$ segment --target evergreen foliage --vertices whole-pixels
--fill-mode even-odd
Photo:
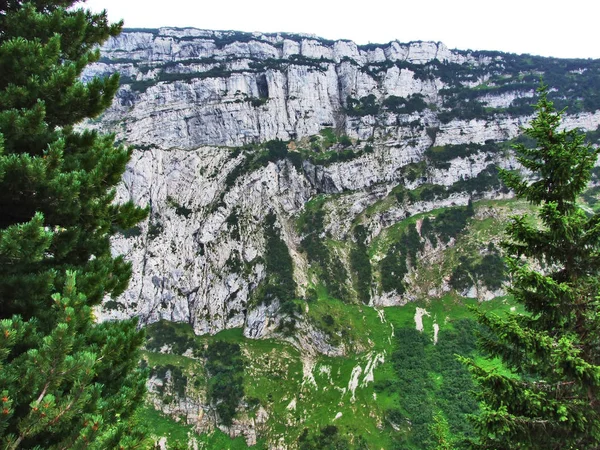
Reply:
[[[3,406],[0,418],[0,442],[3,448],[138,448],[143,445],[143,437],[132,421],[132,416],[145,391],[145,372],[137,367],[143,335],[132,321],[94,324],[92,309],[106,296],[115,297],[125,290],[130,276],[130,266],[121,258],[111,256],[109,238],[115,232],[132,228],[146,213],[132,204],[115,205],[115,185],[119,182],[129,156],[126,148],[114,146],[114,136],[101,136],[93,131],[76,131],[74,125],[87,118],[97,117],[110,104],[118,86],[118,75],[83,83],[78,79],[85,66],[99,59],[98,45],[120,32],[121,24],[108,24],[105,13],[95,14],[76,7],[76,0],[34,1],[9,0],[0,3],[0,272],[0,388]]]
[[[386,292],[394,291],[401,296],[405,291],[404,278],[409,271],[409,267],[417,267],[418,255],[425,247],[425,243],[427,239],[435,247],[439,243],[446,244],[466,227],[468,221],[474,214],[473,206],[470,201],[468,206],[445,209],[435,216],[423,218],[419,234],[414,223],[410,224],[400,235],[399,239],[389,247],[384,258],[380,262],[379,266],[381,279],[381,288]]]
[[[180,367],[175,366],[171,364],[165,365],[158,365],[152,368],[150,372],[150,376],[155,376],[159,379],[163,380],[163,384],[156,387],[158,392],[163,395],[167,386],[166,382],[168,378],[167,374],[169,373],[173,392],[180,398],[185,398],[188,379]]]
[[[350,253],[350,261],[351,267],[355,280],[355,288],[357,292],[359,300],[363,303],[368,304],[370,300],[371,282],[372,273],[370,260],[367,247],[365,243],[366,239],[366,231],[363,225],[357,225],[354,230],[354,236],[356,240],[356,247],[353,248]]]
[[[475,324],[472,320],[462,319],[453,323],[453,329],[440,330],[438,342],[434,345],[427,335],[413,328],[401,328],[396,330],[395,347],[390,359],[395,376],[393,380],[375,381],[375,391],[396,394],[397,400],[386,410],[386,419],[399,429],[396,449],[457,448],[459,443],[472,434],[473,430],[471,424],[465,420],[465,415],[477,413],[478,407],[477,402],[472,392],[474,386],[468,370],[456,360],[456,354],[465,355],[473,355],[475,348]]]
[[[474,212],[473,206],[470,200],[468,206],[464,207],[449,208],[444,210],[437,215],[433,221],[428,218],[424,218],[421,229],[421,234],[424,238],[428,238],[434,246],[438,242],[446,244],[453,238],[457,236],[466,226],[469,219],[473,216]]]
[[[415,112],[420,112],[426,109],[427,105],[422,94],[414,94],[406,98],[392,95],[386,98],[383,102],[383,106],[387,108],[390,111],[397,114],[411,114]]]
[[[318,202],[314,208],[307,208],[302,217],[302,222],[300,226],[300,232],[305,234],[300,244],[306,252],[310,261],[315,264],[325,266],[329,257],[329,251],[323,240],[324,229],[325,211],[322,202]]]
[[[240,345],[221,341],[216,341],[209,344],[204,354],[206,361],[205,367],[208,377],[208,400],[214,405],[222,423],[230,427],[240,402],[244,395],[243,379],[244,367],[244,362],[242,358]]]
[[[189,334],[183,333],[178,333],[174,324],[165,320],[154,323],[150,329],[148,329],[146,345],[145,346],[148,351],[160,352],[165,345],[171,347],[171,353],[178,355],[185,353],[188,349],[194,349],[196,346],[195,340]]]
[[[265,250],[265,262],[267,277],[267,285],[265,289],[265,299],[268,303],[274,298],[279,299],[282,312],[288,314],[293,314],[295,311],[295,305],[293,301],[296,295],[296,283],[293,277],[293,261],[290,255],[287,245],[280,235],[279,230],[275,227],[276,218],[275,214],[271,212],[266,216],[265,231],[265,237],[266,241]]]
[[[557,112],[548,98],[548,88],[542,84],[535,118],[525,133],[537,142],[532,149],[521,144],[515,147],[520,163],[535,175],[532,182],[515,173],[503,172],[504,182],[519,196],[538,206],[538,225],[524,216],[515,217],[507,229],[508,239],[504,244],[507,263],[513,282],[511,292],[526,311],[524,315],[513,314],[502,317],[492,314],[478,313],[478,320],[487,329],[482,338],[482,347],[491,357],[499,357],[512,372],[512,376],[479,366],[471,360],[466,360],[481,388],[482,412],[474,423],[480,437],[474,447],[494,449],[591,449],[600,446],[600,361],[598,299],[600,284],[600,215],[588,215],[577,205],[577,198],[588,184],[599,151],[584,144],[584,136],[574,130],[566,131],[560,128],[562,112]]]
[[[300,450],[334,450],[359,449],[366,448],[366,446],[362,446],[360,441],[357,445],[351,445],[343,434],[339,432],[338,428],[333,425],[328,425],[320,429],[318,433],[309,434],[309,430],[306,427],[298,440]]]
[[[385,257],[380,261],[381,286],[384,292],[396,291],[401,296],[405,291],[404,278],[408,271],[409,264],[416,265],[417,261],[417,254],[422,250],[424,245],[419,234],[416,229],[415,225],[411,224],[402,234],[397,242],[391,245],[387,252]]]
[[[475,282],[479,282],[490,289],[495,290],[500,288],[505,280],[505,273],[504,262],[498,251],[494,251],[485,255],[481,258],[477,258],[473,256],[461,255],[459,258],[459,263],[454,269],[451,275],[450,282],[450,286],[459,291],[464,290],[472,286]]]
[[[449,161],[456,158],[467,158],[480,153],[494,154],[499,152],[499,148],[497,144],[492,141],[486,141],[485,144],[470,143],[466,144],[460,144],[441,146],[434,146],[430,147],[425,151],[425,155],[431,162],[434,167],[445,169],[451,168],[450,167]]]
[[[377,115],[379,111],[379,106],[376,99],[375,95],[371,94],[370,95],[363,97],[359,99],[355,99],[348,95],[346,100],[347,106],[345,110],[348,116],[357,116],[361,117],[371,115]]]
[[[336,298],[346,301],[349,297],[346,287],[346,283],[348,279],[348,274],[344,265],[340,258],[334,250],[329,248],[326,243],[324,199],[318,199],[311,207],[307,207],[299,221],[299,231],[305,235],[301,242],[301,246],[306,253],[309,261],[315,269],[320,270],[320,278],[326,286],[330,295]]]
[[[244,147],[239,147],[234,150],[232,157],[235,158],[243,151],[245,158],[232,171],[228,173],[225,179],[226,188],[229,189],[235,185],[237,179],[242,176],[266,166],[271,162],[275,162],[286,159],[290,161],[298,171],[302,169],[302,161],[301,157],[298,153],[288,152],[287,143],[278,139],[268,141],[260,146],[249,145]]]
[[[460,319],[455,322],[453,330],[440,330],[438,342],[435,346],[435,351],[430,355],[431,369],[442,375],[442,384],[438,392],[439,405],[447,418],[449,429],[453,436],[460,440],[473,434],[473,428],[471,424],[465,417],[470,414],[475,414],[478,410],[477,401],[473,393],[474,389],[474,383],[467,369],[457,360],[456,355],[471,355],[475,353],[476,347],[475,333],[477,324],[472,319]]]
[[[410,419],[411,431],[409,440],[419,448],[426,448],[430,443],[429,425],[432,421],[433,413],[433,406],[428,393],[434,390],[434,385],[427,373],[431,370],[426,351],[426,346],[430,344],[429,339],[422,333],[412,328],[401,328],[397,335],[398,349],[391,355],[394,369],[399,379],[396,389],[401,393],[399,408],[395,408],[388,411],[388,420],[398,425],[405,425]]]
[[[499,177],[499,168],[494,164],[490,164],[475,177],[464,180],[465,179],[460,179],[447,189],[447,194],[451,194],[455,192],[467,192],[473,195],[478,195],[485,192],[496,191],[507,193],[508,189],[503,185]]]
[[[320,146],[315,143],[311,150],[300,149],[300,153],[291,153],[288,155],[288,159],[293,155],[300,158],[301,160],[309,161],[313,164],[317,165],[328,166],[337,163],[346,162],[357,159],[363,156],[363,155],[373,153],[374,149],[372,145],[366,145],[361,149],[349,148],[352,144],[352,142],[348,136],[342,135],[339,139],[339,143],[343,148],[340,150],[330,150],[322,152]]]

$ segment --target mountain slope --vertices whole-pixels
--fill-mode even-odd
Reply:
[[[361,245],[367,245],[385,229],[408,215],[450,205],[466,205],[469,199],[505,197],[496,178],[496,167],[515,167],[506,142],[519,136],[519,127],[529,120],[535,87],[541,74],[555,89],[555,101],[570,107],[565,126],[594,131],[600,122],[599,102],[596,92],[600,63],[593,60],[563,60],[487,52],[450,51],[439,42],[358,46],[348,41],[331,42],[303,35],[277,35],[166,29],[125,32],[103,48],[104,59],[89,70],[86,76],[121,71],[123,85],[112,108],[92,126],[115,132],[136,147],[120,195],[151,206],[150,220],[115,241],[115,251],[127,254],[137,268],[127,294],[104,311],[107,317],[139,315],[145,323],[162,318],[190,323],[197,334],[244,326],[246,336],[268,336],[277,326],[277,301],[269,306],[251,296],[265,279],[265,213],[271,210],[276,216],[276,229],[289,248],[299,297],[331,267],[337,267],[348,299],[359,298],[351,279],[350,254],[356,243],[356,226],[364,228]],[[401,304],[413,297],[382,289],[374,280],[362,280],[362,300],[374,304]],[[296,224],[308,200],[325,193],[323,221],[300,229]],[[319,272],[310,252],[303,251],[307,236],[316,233],[329,250]],[[288,146],[264,146],[275,138],[286,141]]]
[[[511,308],[510,299],[503,297],[506,282],[498,246],[508,216],[529,207],[514,200],[498,179],[499,168],[517,169],[510,144],[523,140],[519,129],[530,121],[540,76],[550,85],[556,106],[568,108],[564,126],[585,130],[592,144],[600,139],[600,61],[555,59],[490,52],[450,50],[440,43],[422,42],[359,46],[349,41],[329,41],[306,35],[246,33],[164,28],[157,30],[129,30],[103,47],[103,58],[86,72],[85,78],[120,71],[122,85],[111,108],[100,118],[84,125],[113,133],[135,149],[117,197],[151,207],[147,221],[118,235],[112,248],[133,262],[133,278],[124,296],[105,302],[98,314],[103,319],[138,316],[151,332],[146,357],[154,375],[150,383],[154,406],[173,417],[181,416],[206,438],[217,424],[233,437],[242,434],[248,443],[271,448],[320,448],[329,440],[346,446],[388,448],[396,441],[411,448],[426,448],[432,436],[431,422],[456,437],[469,432],[462,415],[472,410],[448,393],[465,390],[466,378],[447,355],[474,351],[465,304],[496,298],[485,306],[503,311]],[[224,424],[207,370],[209,345],[221,339],[239,347],[245,393],[231,427]],[[592,209],[598,206],[596,187],[583,198]],[[408,395],[406,380],[412,378],[421,383]],[[413,359],[425,365],[399,363]],[[424,408],[414,408],[418,397]]]

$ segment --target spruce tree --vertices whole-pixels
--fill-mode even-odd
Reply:
[[[600,447],[600,317],[599,313],[600,273],[600,215],[584,210],[578,203],[578,197],[587,187],[599,151],[584,144],[584,136],[576,130],[561,130],[562,112],[557,112],[547,97],[548,88],[542,84],[535,119],[524,132],[537,143],[531,148],[521,145],[515,147],[519,162],[530,172],[527,178],[513,172],[503,172],[503,181],[521,198],[538,207],[536,217],[525,215],[513,218],[507,229],[507,238],[503,245],[512,282],[510,292],[526,312],[502,316],[478,312],[479,321],[483,326],[481,345],[483,350],[492,357],[499,357],[510,373],[486,369],[467,360],[481,388],[482,412],[474,421],[480,436],[475,448],[502,449],[590,449]]]
[[[144,339],[134,320],[96,324],[92,308],[108,296],[116,297],[125,289],[131,273],[130,266],[122,258],[111,256],[110,238],[117,230],[131,228],[146,212],[130,203],[115,205],[115,187],[119,182],[129,156],[129,150],[115,145],[114,136],[102,136],[93,131],[79,131],[74,127],[85,119],[97,117],[110,104],[118,86],[118,75],[82,83],[79,78],[86,65],[99,59],[98,45],[120,32],[122,24],[109,24],[105,13],[95,14],[80,8],[75,0],[0,0],[0,445],[4,448],[136,448],[143,444],[143,436],[132,422],[132,416],[145,391],[145,374],[138,366],[138,349]]]

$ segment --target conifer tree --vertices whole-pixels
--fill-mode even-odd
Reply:
[[[482,412],[474,421],[480,437],[473,447],[492,449],[590,449],[600,447],[600,309],[600,215],[585,211],[578,203],[578,196],[586,189],[599,151],[584,144],[584,136],[576,130],[561,130],[561,112],[557,112],[547,97],[548,87],[541,85],[536,118],[524,132],[537,143],[532,149],[520,144],[516,149],[519,162],[532,173],[526,178],[512,172],[503,172],[503,181],[520,197],[539,207],[535,218],[525,215],[513,218],[507,229],[508,238],[503,245],[512,282],[511,292],[517,302],[523,306],[525,313],[505,316],[477,313],[483,327],[481,346],[492,357],[498,357],[512,373],[507,375],[478,366],[472,361],[467,361],[481,388]]]
[[[131,203],[115,205],[115,186],[119,182],[129,156],[128,149],[115,145],[114,136],[102,136],[93,131],[77,131],[74,126],[87,118],[97,117],[110,104],[118,86],[118,75],[83,83],[79,79],[84,67],[99,58],[98,45],[120,32],[122,24],[109,24],[105,13],[95,14],[78,7],[76,0],[0,0],[0,445],[4,448],[136,448],[143,444],[143,436],[130,420],[145,391],[145,373],[138,368],[138,350],[144,338],[134,321],[95,324],[92,309],[106,296],[117,296],[125,290],[131,271],[124,258],[111,256],[109,239],[116,230],[130,228],[146,214]]]

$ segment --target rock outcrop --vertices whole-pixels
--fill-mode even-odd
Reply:
[[[144,324],[162,319],[190,323],[197,334],[214,333],[227,328],[243,327],[247,337],[258,338],[272,334],[280,328],[279,299],[264,303],[255,293],[267,277],[265,258],[265,216],[271,212],[276,216],[276,229],[290,251],[299,295],[317,279],[301,243],[305,237],[296,225],[309,200],[320,194],[328,197],[322,237],[352,246],[352,229],[359,223],[366,227],[368,243],[388,227],[411,215],[441,207],[467,204],[469,199],[507,195],[489,186],[449,190],[496,167],[517,167],[504,142],[515,139],[530,118],[535,86],[530,81],[557,61],[545,58],[517,65],[517,55],[451,50],[440,43],[422,42],[359,46],[349,41],[327,41],[307,35],[216,32],[203,30],[162,28],[158,30],[128,31],[108,42],[102,50],[103,58],[85,71],[84,80],[120,71],[122,85],[110,110],[85,126],[113,133],[135,149],[119,192],[119,200],[131,199],[150,208],[149,218],[134,229],[126,230],[114,239],[113,250],[133,262],[134,272],[128,291],[120,298],[106,302],[99,314],[104,318],[139,316]],[[573,88],[559,100],[575,106],[575,113],[566,117],[566,126],[594,131],[600,123],[600,112],[591,105],[581,107],[579,77],[590,77],[599,70],[584,60],[572,62],[578,71],[563,69],[565,87]],[[410,191],[429,184],[443,187],[432,198],[402,202],[393,198],[399,186]],[[370,304],[389,305],[405,303],[406,298],[374,287]],[[276,138],[288,142],[286,153],[269,154],[263,144]],[[432,165],[430,150],[435,147],[448,150],[445,160]],[[337,350],[320,343],[317,350],[336,355]],[[467,146],[470,152],[451,154],[459,146]],[[348,266],[348,257],[340,250],[340,263]],[[315,339],[299,338],[300,346]],[[297,329],[312,330],[307,323]]]

